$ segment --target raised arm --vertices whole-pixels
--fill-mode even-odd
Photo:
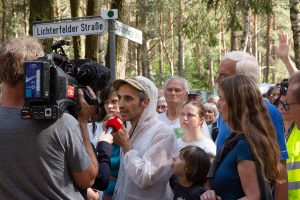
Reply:
[[[82,135],[83,143],[85,147],[85,149],[91,161],[90,165],[84,170],[82,171],[77,172],[73,172],[72,175],[77,186],[82,189],[85,189],[92,186],[95,180],[96,176],[98,172],[98,163],[91,143],[89,137],[87,126],[89,118],[95,114],[97,109],[93,106],[88,105],[84,99],[82,91],[80,89],[79,94],[79,96],[81,108],[78,114],[78,119]],[[94,97],[96,96],[95,95],[90,88],[88,88],[90,93]]]
[[[298,70],[295,65],[293,61],[291,59],[289,55],[290,48],[290,44],[288,36],[288,34],[284,32],[283,32],[279,34],[279,44],[278,46],[274,46],[275,54],[282,60],[286,67],[290,75]]]

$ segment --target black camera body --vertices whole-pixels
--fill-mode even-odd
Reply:
[[[51,46],[56,51],[36,60],[30,61],[24,63],[25,79],[24,96],[25,100],[25,104],[21,112],[21,119],[42,119],[55,120],[61,117],[67,109],[73,115],[79,108],[78,89],[82,88],[83,90],[85,101],[98,107],[99,101],[90,97],[85,87],[90,86],[95,91],[102,90],[110,80],[111,76],[109,69],[102,65],[92,63],[87,59],[76,60],[72,61],[68,59],[61,46],[67,43],[60,41]],[[57,48],[61,48],[63,53],[59,54],[57,52]]]
[[[283,79],[280,83],[280,95],[282,96],[286,96],[288,87],[289,86],[288,79]]]
[[[40,60],[25,62],[25,89],[24,93],[25,97],[25,105],[21,113],[21,117],[24,119],[56,119],[62,116],[63,112],[69,107],[73,107],[74,109],[79,106],[77,102],[78,102],[78,84],[76,79],[72,76],[64,72],[62,68],[58,67],[50,62],[46,60]]]

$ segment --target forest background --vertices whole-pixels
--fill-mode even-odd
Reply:
[[[292,49],[290,53],[298,69],[300,65],[300,19],[299,10],[300,4],[299,0],[156,0],[34,0],[1,0],[0,15],[1,19],[1,43],[10,38],[25,35],[32,35],[32,22],[99,15],[102,11],[110,9],[119,9],[119,19],[117,20],[143,31],[143,45],[138,44],[117,36],[116,49],[116,77],[121,78],[142,75],[152,79],[159,88],[167,78],[174,75],[185,77],[190,82],[190,87],[211,93],[216,90],[215,79],[220,61],[220,57],[229,51],[236,50],[247,51],[258,58],[261,68],[261,78],[260,82],[277,83],[288,76],[285,66],[275,54],[272,45],[278,43],[278,34],[283,31],[287,32],[293,40],[291,44]],[[70,59],[90,58],[109,67],[108,34],[64,38],[70,41],[71,45],[65,49]],[[55,38],[42,41],[48,54],[50,52],[52,43],[62,38]]]

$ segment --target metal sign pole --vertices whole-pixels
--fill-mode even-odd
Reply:
[[[110,68],[112,76],[112,80],[115,80],[116,78],[116,70],[115,66],[116,60],[116,48],[115,25],[115,20],[113,19],[108,19],[108,24],[109,42],[109,58]]]

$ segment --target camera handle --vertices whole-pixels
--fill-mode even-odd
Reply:
[[[99,102],[97,98],[95,98],[91,97],[88,91],[85,87],[83,87],[79,89],[82,89],[85,101],[90,105],[93,105],[98,106],[99,104]]]

